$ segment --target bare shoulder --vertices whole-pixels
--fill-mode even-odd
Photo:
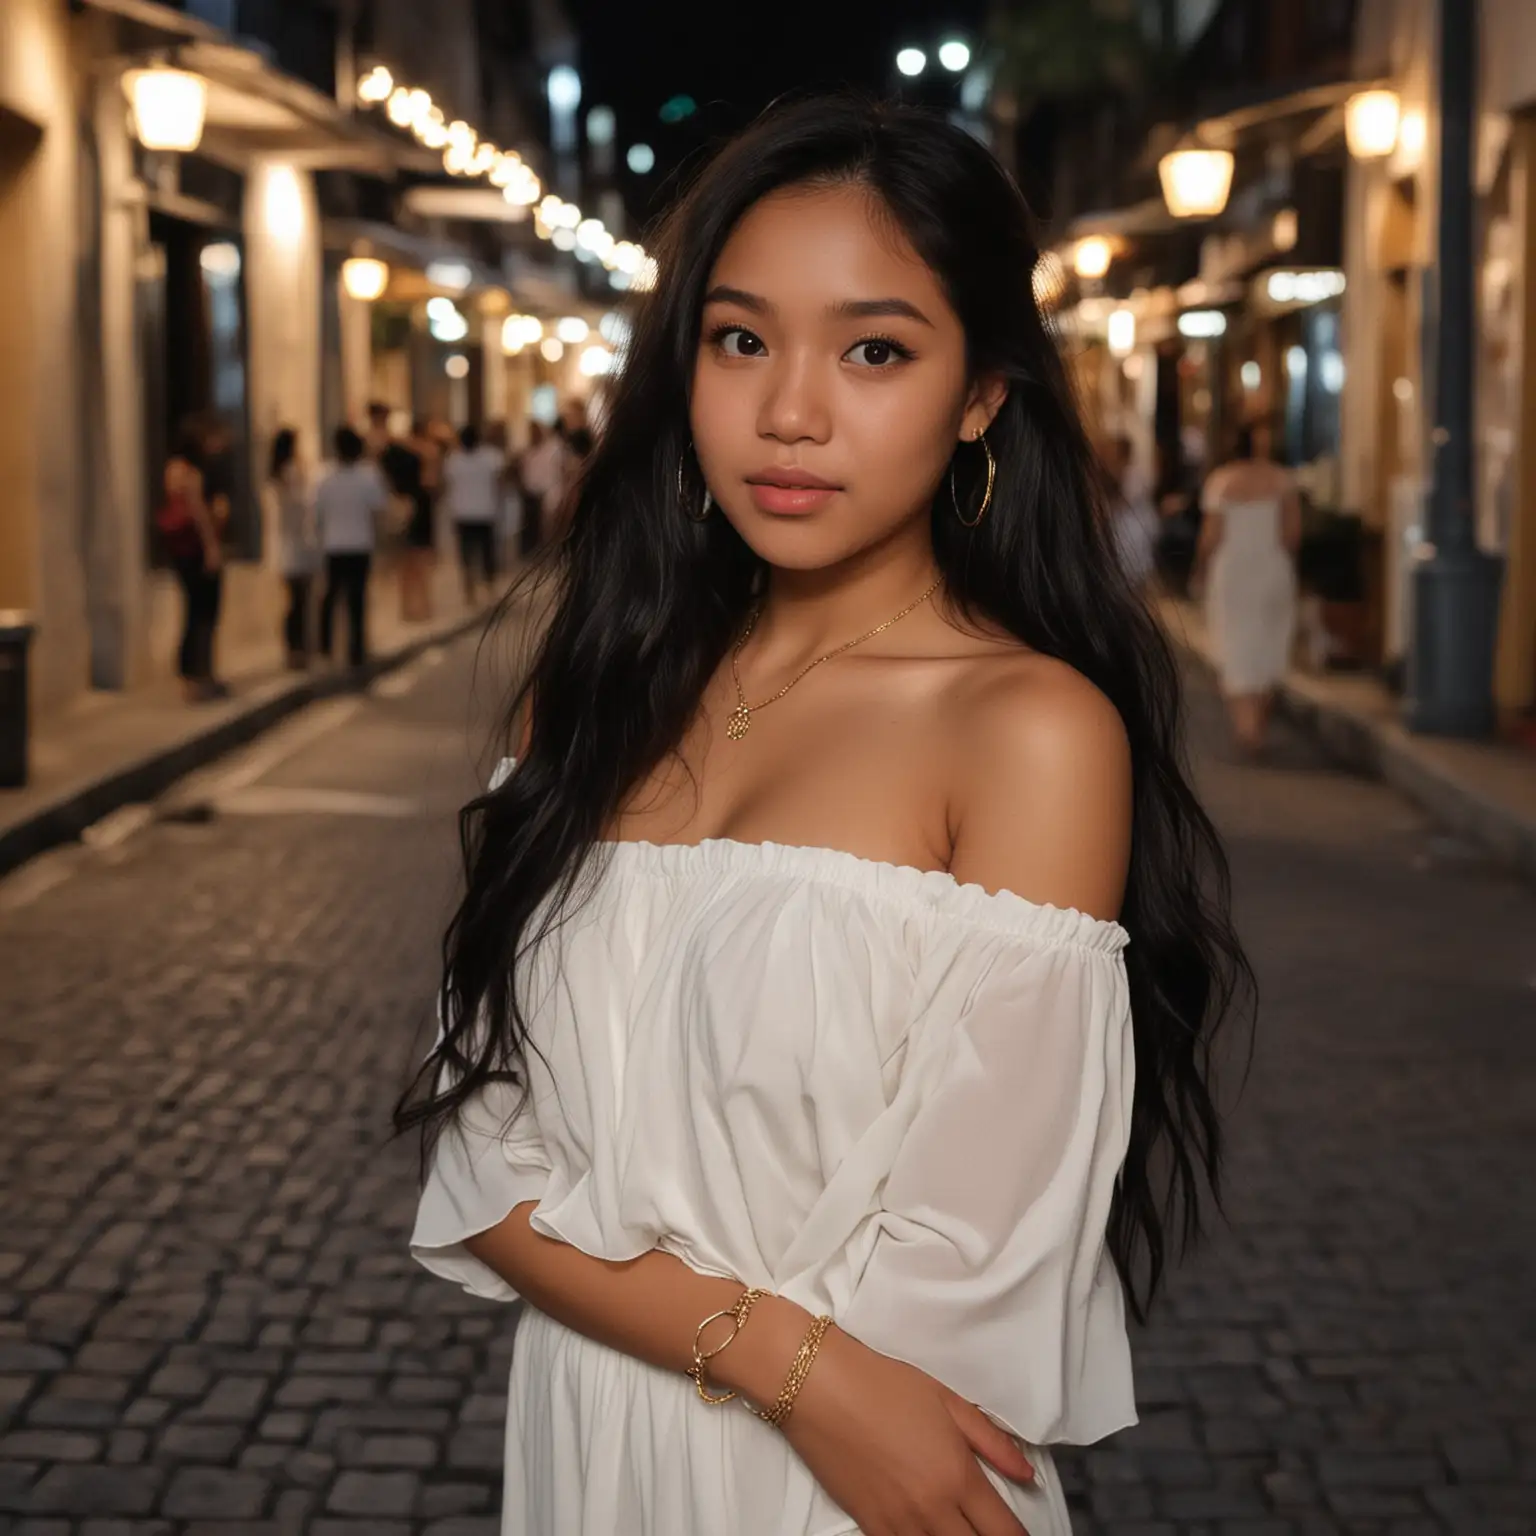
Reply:
[[[952,745],[950,780],[951,871],[960,883],[976,883],[991,891],[1006,889],[1029,900],[1112,919],[1119,913],[1129,859],[1132,800],[1132,758],[1125,728],[1117,709],[1097,687],[1064,662],[1017,647],[980,657],[968,667],[947,701],[947,728]]]

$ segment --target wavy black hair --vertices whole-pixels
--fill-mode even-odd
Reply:
[[[1039,248],[1025,199],[992,153],[961,129],[919,111],[836,94],[779,103],[713,158],[667,217],[654,244],[658,280],[635,306],[632,337],[611,394],[606,427],[582,477],[567,532],[544,571],[551,597],[530,664],[507,709],[506,740],[527,706],[530,739],[516,772],[461,813],[466,891],[444,939],[441,1039],[396,1107],[396,1128],[422,1130],[424,1157],[471,1097],[494,1079],[520,1081],[531,1040],[512,984],[529,948],[549,927],[629,793],[677,747],[759,591],[765,564],[723,517],[689,520],[702,495],[690,446],[689,401],[705,286],[721,249],[744,212],[786,186],[861,185],[880,201],[937,276],[965,330],[971,373],[1002,373],[1009,392],[988,434],[999,465],[992,509],[976,528],[966,528],[936,499],[930,527],[951,610],[1004,627],[1024,645],[1070,664],[1113,701],[1129,735],[1134,771],[1134,833],[1123,909],[1137,1070],[1129,1145],[1106,1237],[1138,1320],[1158,1288],[1175,1228],[1181,1252],[1199,1236],[1205,1186],[1219,1198],[1221,1127],[1212,1087],[1212,1034],[1253,980],[1228,918],[1229,878],[1219,839],[1191,790],[1181,744],[1180,680],[1169,645],[1120,572],[1104,522],[1102,481],[1056,343],[1032,293]],[[956,460],[963,488],[975,454]],[[536,935],[531,921],[555,894]]]

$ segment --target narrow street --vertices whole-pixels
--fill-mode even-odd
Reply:
[[[93,842],[24,866],[0,891],[0,1528],[29,1536],[133,1536],[177,1532],[492,1536],[500,1473],[503,1396],[515,1318],[419,1272],[404,1250],[416,1190],[413,1149],[388,1139],[388,1111],[426,1032],[439,935],[454,893],[454,814],[485,765],[474,760],[497,686],[467,641],[428,656],[366,698],[321,704],[181,790],[172,819],[114,818]],[[1279,765],[1255,772],[1222,761],[1214,700],[1201,693],[1195,712],[1202,781],[1233,846],[1242,923],[1265,993],[1252,1074],[1233,1118],[1229,1222],[1175,1280],[1137,1351],[1143,1424],[1111,1444],[1063,1457],[1083,1533],[1119,1536],[1416,1536],[1536,1532],[1536,986],[1536,897],[1434,832],[1388,790],[1333,773],[1288,739]]]

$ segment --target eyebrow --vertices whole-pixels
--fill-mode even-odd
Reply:
[[[898,317],[907,318],[931,327],[933,323],[914,305],[903,299],[891,297],[866,300],[845,300],[830,307],[829,313],[836,318]],[[710,290],[705,296],[704,304],[731,303],[757,314],[772,315],[776,307],[764,297],[737,288],[721,285]]]

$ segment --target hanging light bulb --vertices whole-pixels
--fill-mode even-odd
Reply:
[[[202,77],[184,70],[158,68],[130,71],[123,79],[131,102],[136,135],[144,148],[153,151],[190,153],[200,144],[206,115],[207,83]]]
[[[1166,205],[1174,218],[1212,218],[1220,214],[1226,206],[1233,178],[1234,158],[1230,152],[1222,150],[1179,150],[1163,156],[1159,163],[1159,173]]]
[[[372,301],[378,299],[384,292],[389,280],[389,268],[384,261],[372,257],[356,256],[343,261],[341,272],[342,285],[350,298],[362,301]]]
[[[385,101],[390,97],[394,87],[393,77],[388,69],[382,65],[377,65],[366,73],[358,82],[357,93],[359,100],[371,104],[377,104]]]

